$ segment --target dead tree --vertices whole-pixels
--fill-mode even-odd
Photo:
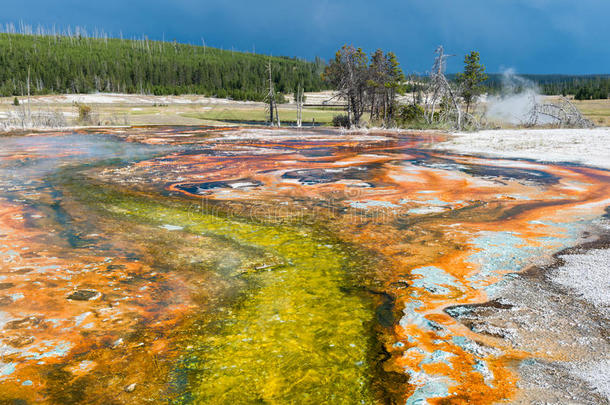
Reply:
[[[301,127],[302,126],[302,122],[304,99],[304,89],[299,85],[297,89],[295,100],[297,109],[297,127]]]
[[[582,128],[594,128],[593,122],[584,117],[580,111],[565,97],[561,97],[557,103],[540,103],[533,97],[531,110],[528,119],[527,126],[535,126],[542,123],[550,122],[561,127]]]
[[[269,122],[271,126],[277,125],[279,127],[281,126],[277,104],[275,97],[276,96],[274,86],[272,75],[272,69],[271,60],[268,63],[268,85],[269,90],[266,99],[267,104],[266,111],[269,115]]]
[[[435,119],[436,113],[436,108],[443,100],[447,101],[444,106],[450,108],[443,115],[443,120],[455,120],[457,129],[462,129],[462,112],[459,99],[458,92],[454,90],[448,81],[445,76],[446,59],[453,55],[448,55],[444,54],[444,49],[442,45],[435,50],[436,57],[430,74],[428,87],[425,93],[425,104],[424,115],[428,124],[432,124]]]
[[[275,111],[276,123],[278,127],[281,127],[281,124],[279,116],[279,112],[278,107],[276,102],[274,102],[275,107]]]
[[[30,87],[30,66],[28,66],[27,87],[27,101],[28,99],[27,106],[27,117],[28,125],[31,125],[32,120],[31,113],[31,101],[30,94],[31,96]]]
[[[361,118],[365,109],[368,72],[368,62],[366,54],[359,48],[346,45],[337,52],[334,59],[325,70],[325,77],[337,90],[337,96],[347,101],[347,113],[350,126],[359,126]]]

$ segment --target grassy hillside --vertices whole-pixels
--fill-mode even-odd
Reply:
[[[325,88],[320,76],[323,68],[323,62],[312,63],[294,59],[228,51],[207,47],[147,40],[97,39],[81,37],[55,36],[40,36],[13,34],[0,34],[0,96],[20,96],[26,94],[29,70],[31,94],[108,92],[141,93],[164,95],[189,93],[232,98],[239,100],[261,100],[266,93],[267,63],[271,59],[273,67],[273,78],[278,92],[292,92],[300,82],[307,91],[317,91]]]

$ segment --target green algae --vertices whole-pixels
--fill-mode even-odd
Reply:
[[[353,277],[364,270],[356,258],[360,255],[337,241],[311,228],[286,225],[272,225],[214,215],[190,209],[187,205],[159,198],[153,199],[80,183],[70,187],[72,193],[78,194],[87,202],[117,218],[162,226],[180,227],[180,232],[230,240],[248,250],[257,249],[263,258],[270,258],[270,265],[263,264],[233,276],[245,281],[247,286],[233,305],[217,312],[204,314],[181,333],[182,357],[174,373],[172,403],[374,403],[376,395],[371,388],[376,371],[373,360],[376,345],[374,334],[375,310],[372,299],[354,288]]]

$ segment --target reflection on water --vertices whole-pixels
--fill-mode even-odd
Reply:
[[[213,128],[136,128],[107,134],[55,134],[0,138],[0,400],[57,403],[141,403],[145,402],[200,403],[410,403],[443,397],[456,403],[509,401],[516,395],[518,377],[512,365],[535,354],[513,349],[500,335],[469,329],[443,310],[456,305],[482,303],[501,295],[503,282],[512,274],[576,241],[581,233],[608,205],[608,173],[586,168],[448,155],[425,149],[441,135],[343,134],[327,130],[221,130]]]

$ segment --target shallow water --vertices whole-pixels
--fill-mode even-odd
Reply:
[[[52,403],[423,403],[489,403],[511,400],[518,392],[515,366],[524,359],[544,357],[545,346],[535,353],[517,350],[499,336],[475,332],[452,317],[446,308],[498,299],[512,275],[575,243],[610,202],[608,172],[583,167],[450,155],[426,148],[443,136],[394,134],[348,135],[326,130],[237,130],[206,128],[136,128],[102,134],[57,134],[0,138],[0,399]]]

